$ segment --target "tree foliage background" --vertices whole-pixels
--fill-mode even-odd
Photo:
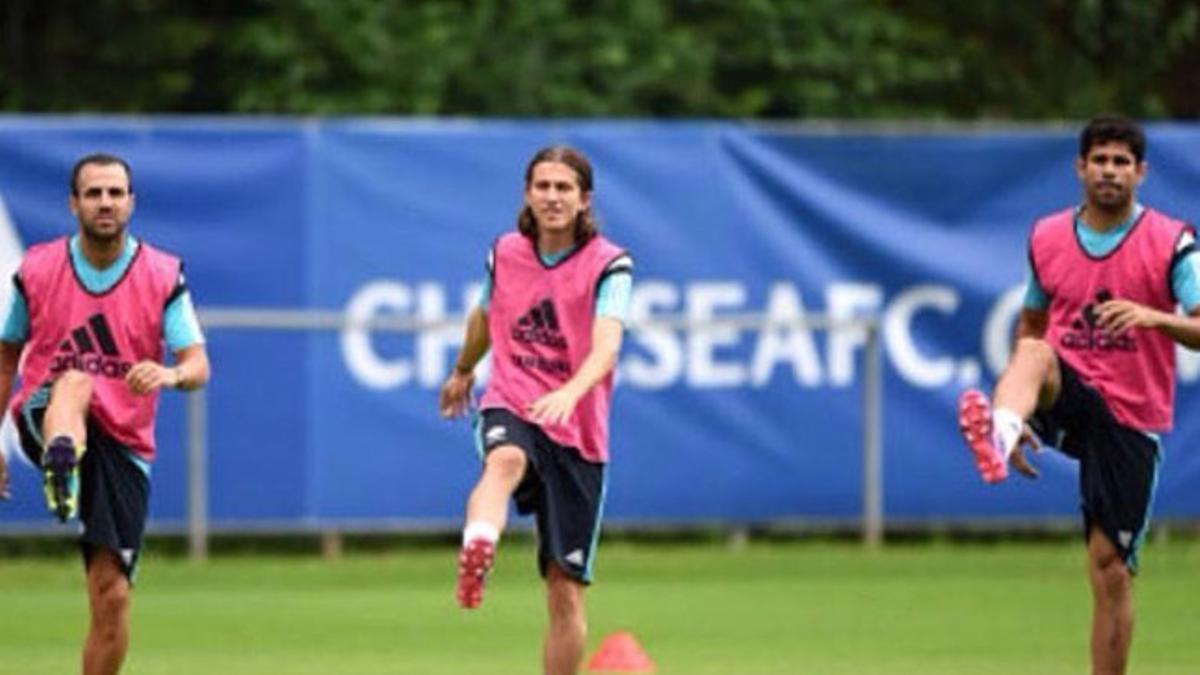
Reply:
[[[535,117],[720,117],[786,119],[1034,119],[1086,117],[1105,109],[1145,118],[1200,117],[1200,3],[1195,0],[286,0],[0,0],[0,111],[25,112],[354,114]]]

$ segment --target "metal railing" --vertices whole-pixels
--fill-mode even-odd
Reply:
[[[831,331],[849,329],[862,331],[864,336],[864,361],[861,405],[862,433],[862,485],[861,540],[866,547],[875,548],[882,544],[884,529],[883,497],[884,493],[882,430],[882,363],[878,320],[874,317],[839,319],[822,315],[813,315],[783,321],[756,313],[744,313],[699,320],[684,316],[659,316],[630,321],[629,332],[652,330],[676,330],[697,331],[735,329],[742,330],[799,329]],[[463,317],[456,317],[433,320],[394,316],[357,320],[339,311],[321,310],[207,308],[199,311],[200,321],[206,331],[228,330],[317,331],[354,329],[390,332],[415,333],[463,326]],[[208,472],[206,395],[202,389],[188,394],[187,410],[188,486],[187,526],[190,556],[203,560],[208,554]]]

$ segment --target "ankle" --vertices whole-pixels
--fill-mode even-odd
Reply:
[[[499,529],[494,525],[486,521],[478,520],[474,520],[467,523],[463,531],[463,544],[465,545],[471,541],[478,539],[483,540],[489,543],[493,544],[497,543],[500,535]]]
[[[1024,429],[1024,419],[1009,408],[998,407],[993,410],[993,420],[994,432],[999,443],[999,448],[1006,460],[1016,448]]]

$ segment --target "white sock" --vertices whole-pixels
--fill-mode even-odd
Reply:
[[[499,530],[493,525],[485,521],[476,520],[467,523],[463,531],[463,545],[475,539],[482,539],[490,543],[494,544],[498,541],[500,534]]]
[[[996,408],[993,412],[993,423],[995,437],[1006,461],[1016,448],[1024,428],[1024,420],[1012,410],[1005,408]]]

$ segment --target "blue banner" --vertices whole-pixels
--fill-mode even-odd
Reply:
[[[0,260],[16,261],[23,246],[75,230],[65,202],[70,164],[87,151],[113,151],[131,160],[137,203],[131,231],[183,257],[196,304],[204,307],[287,308],[345,311],[357,318],[400,316],[433,320],[459,316],[474,302],[491,240],[515,226],[526,160],[540,147],[565,141],[592,158],[601,228],[636,259],[633,321],[671,314],[699,321],[752,311],[782,320],[814,315],[879,317],[884,369],[885,515],[907,521],[1068,518],[1077,514],[1076,464],[1052,451],[1035,458],[1043,478],[983,486],[955,429],[954,399],[965,386],[990,387],[1005,360],[1025,274],[1025,237],[1034,218],[1078,201],[1075,130],[1060,128],[885,133],[748,126],[737,123],[332,121],[0,117],[0,228],[16,235]],[[214,377],[207,394],[210,515],[216,528],[442,526],[456,521],[479,470],[469,425],[436,416],[436,392],[456,353],[461,328],[407,335],[359,331],[208,330]],[[860,513],[864,332],[847,326],[832,330],[631,330],[625,338],[613,408],[608,518],[633,523],[850,519]],[[1182,354],[1176,431],[1168,436],[1155,513],[1172,517],[1200,517],[1200,425],[1187,414],[1196,406],[1200,359]],[[1200,210],[1194,188],[1200,177],[1200,126],[1152,124],[1144,202],[1188,220]],[[151,517],[162,527],[182,522],[187,504],[182,398],[168,392],[161,415]],[[0,507],[0,522],[44,522],[36,473],[17,470],[14,501]]]

